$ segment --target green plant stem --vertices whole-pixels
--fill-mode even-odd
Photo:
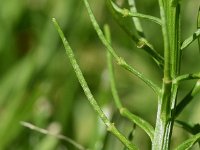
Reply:
[[[150,138],[152,142],[153,141],[154,129],[148,122],[138,116],[133,114],[127,109],[123,107],[118,93],[117,91],[115,79],[113,65],[112,58],[109,52],[107,50],[107,57],[109,73],[110,79],[111,89],[114,100],[116,106],[120,112],[120,114],[124,117],[128,119],[135,124],[145,131]],[[104,26],[105,36],[109,43],[111,42],[110,34],[108,26]]]
[[[74,70],[81,86],[82,86],[84,92],[88,100],[93,108],[96,112],[107,127],[107,130],[117,137],[125,146],[131,150],[137,150],[137,147],[125,138],[116,128],[114,124],[115,123],[111,123],[99,106],[95,99],[94,98],[91,92],[83,75],[77,62],[76,61],[74,54],[69,44],[64,35],[64,34],[58,24],[55,18],[52,19],[52,20],[63,42],[64,46],[65,47],[67,56],[68,56]]]
[[[142,49],[148,53],[153,59],[160,68],[163,69],[164,60],[162,56],[156,51],[152,44],[149,43],[144,37],[139,34],[135,33],[131,33],[134,31],[132,31],[128,28],[126,24],[124,24],[123,19],[121,16],[121,14],[114,8],[112,4],[113,4],[112,0],[106,0],[108,6],[111,11],[117,22],[122,28],[131,38],[135,43],[138,48]],[[139,18],[136,17],[131,17],[134,18],[134,21]],[[134,23],[136,26],[135,22]],[[138,29],[138,26],[137,27]]]
[[[180,65],[180,33],[179,35],[180,29],[180,20],[179,13],[180,9],[179,5],[173,6],[170,1],[167,1],[159,0],[161,18],[162,20],[162,30],[164,42],[164,74],[162,91],[160,97],[159,95],[158,104],[158,108],[156,124],[154,139],[153,146],[152,145],[153,150],[167,150],[169,149],[172,131],[174,120],[174,113],[176,102],[177,93],[178,89],[178,85],[172,82],[173,79],[178,75],[179,75]]]
[[[118,95],[117,88],[116,90],[116,85],[114,73],[113,62],[112,57],[109,51],[105,51],[107,52],[107,61],[109,73],[110,84],[111,86],[111,90],[113,97],[113,98],[115,102],[116,107],[120,110],[122,108],[122,104]],[[108,25],[105,25],[104,28],[105,36],[108,42],[111,43],[111,38],[110,31]]]
[[[160,92],[160,88],[150,80],[141,73],[132,67],[128,64],[126,62],[123,58],[119,57],[115,51],[106,39],[97,22],[87,1],[88,0],[84,0],[85,5],[87,9],[88,13],[94,28],[95,28],[96,31],[100,39],[106,48],[111,54],[115,59],[118,64],[118,65],[122,66],[122,67],[130,72],[139,78],[144,82],[150,87],[152,88],[154,92],[158,95]]]
[[[143,29],[141,24],[139,18],[135,17],[132,17],[132,19],[138,34],[139,35],[144,38],[145,37]],[[128,0],[129,5],[131,13],[132,12],[133,13],[137,13],[137,9],[135,5],[135,0]]]
[[[182,81],[194,79],[200,79],[200,73],[192,73],[194,74],[189,74],[181,75],[177,77],[172,81],[175,83],[180,83]]]
[[[153,16],[143,14],[136,12],[132,12],[127,9],[122,9],[116,5],[116,4],[112,2],[113,8],[118,12],[124,17],[137,17],[142,19],[146,19],[150,21],[154,22],[160,25],[162,25],[162,23],[160,19]]]

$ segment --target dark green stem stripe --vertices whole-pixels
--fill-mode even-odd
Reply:
[[[52,20],[63,42],[66,52],[67,55],[70,61],[78,79],[81,86],[82,87],[85,94],[88,100],[92,106],[93,108],[97,113],[107,127],[108,131],[109,131],[117,137],[125,146],[131,150],[137,150],[137,147],[134,145],[129,141],[115,128],[114,124],[111,123],[99,106],[93,96],[82,73],[78,64],[76,60],[73,52],[68,42],[65,37],[63,32],[62,31],[55,18],[52,19]]]

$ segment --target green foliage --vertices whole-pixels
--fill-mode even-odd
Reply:
[[[74,150],[78,149],[103,150],[152,149],[157,150],[198,148],[200,142],[199,137],[200,79],[199,71],[200,67],[198,50],[200,19],[199,2],[195,0],[188,1],[172,0],[168,1],[160,0],[144,0],[140,1],[130,0],[98,0],[94,1],[68,0],[47,0],[11,1],[1,0],[0,11],[0,115],[0,150],[42,150],[67,149]],[[59,34],[62,39],[71,64],[66,60]],[[52,16],[59,20],[61,28],[53,18],[54,25],[59,33],[58,35],[51,21]],[[109,24],[102,30],[103,23]],[[98,37],[103,44],[105,51],[99,42]],[[69,45],[73,46],[74,52]],[[84,90],[86,97],[82,94]]]

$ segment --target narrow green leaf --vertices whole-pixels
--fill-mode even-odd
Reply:
[[[198,28],[196,32],[195,32],[183,42],[181,46],[181,50],[185,49],[187,47],[191,44],[197,39],[199,39],[200,35],[200,27],[199,30]]]
[[[93,14],[88,2],[86,1],[88,0],[84,0],[85,5],[89,15],[91,21],[93,26],[97,33],[100,39],[109,52],[110,52],[115,59],[117,61],[118,65],[122,66],[123,68],[129,71],[139,78],[144,82],[150,87],[152,88],[154,92],[158,95],[160,91],[160,88],[150,80],[147,78],[141,73],[132,67],[128,64],[126,62],[123,58],[119,57],[115,51],[106,39],[96,20]]]
[[[184,109],[193,99],[200,91],[200,80],[198,80],[192,89],[181,101],[177,106],[176,108],[176,112],[175,116],[177,117]]]
[[[194,136],[190,138],[177,147],[175,150],[189,150],[193,145],[199,141],[200,141],[200,133],[199,133]]]
[[[65,37],[63,32],[57,22],[55,18],[52,19],[52,20],[56,29],[59,34],[61,38],[66,51],[66,53],[74,70],[81,86],[89,102],[93,108],[96,112],[107,127],[107,130],[117,137],[125,146],[131,150],[137,150],[137,147],[129,141],[119,132],[116,128],[113,123],[111,123],[102,110],[95,99],[94,98],[90,90],[79,66],[76,60],[73,52],[66,38]]]
[[[148,122],[141,118],[131,113],[129,110],[125,108],[121,108],[120,110],[120,114],[125,117],[132,121],[134,123],[146,132],[150,138],[153,143],[154,133],[154,129]]]
[[[135,12],[132,12],[127,9],[122,9],[116,5],[116,4],[112,2],[113,8],[118,12],[124,17],[137,17],[142,19],[146,19],[153,22],[158,24],[161,25],[162,25],[162,21],[158,18],[153,16],[143,14]]]

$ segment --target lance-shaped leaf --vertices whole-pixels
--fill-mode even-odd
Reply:
[[[175,150],[189,150],[191,148],[193,148],[191,147],[195,145],[194,144],[198,142],[199,140],[200,142],[200,133],[199,133],[194,136],[190,138],[177,147]]]

